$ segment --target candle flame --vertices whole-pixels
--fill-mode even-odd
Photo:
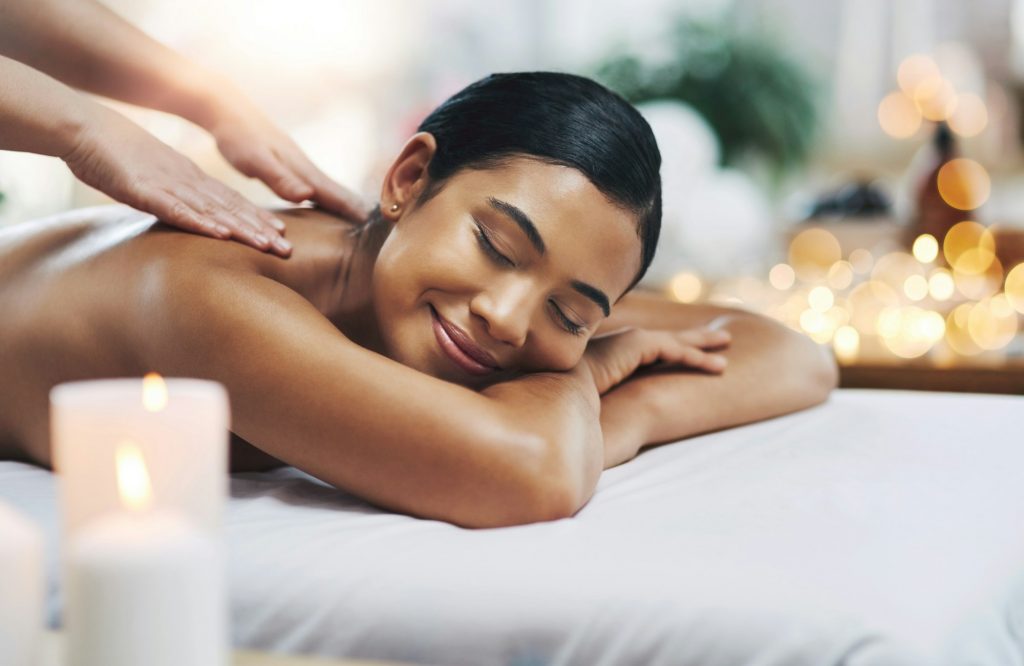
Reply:
[[[118,448],[116,452],[116,461],[117,481],[120,498],[123,505],[129,509],[138,511],[146,508],[150,504],[151,496],[151,488],[150,479],[146,465],[138,446],[133,442],[126,440]]]
[[[158,412],[162,410],[166,407],[168,399],[166,384],[162,377],[158,373],[150,372],[144,376],[143,380],[142,399],[143,405],[146,410],[152,412]]]

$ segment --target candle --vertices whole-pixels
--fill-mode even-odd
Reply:
[[[154,374],[142,379],[112,379],[64,383],[51,390],[51,436],[54,452],[54,467],[58,471],[65,543],[71,543],[77,532],[96,517],[121,508],[114,476],[115,449],[125,441],[133,441],[147,461],[154,509],[181,511],[192,523],[216,537],[220,534],[227,479],[227,456],[229,413],[227,393],[220,383],[193,379],[162,379]]]
[[[43,570],[43,539],[38,529],[26,519],[12,509],[0,503],[0,664],[7,666],[27,666],[35,664],[39,653],[43,624],[44,575]]]
[[[64,618],[71,666],[224,666],[227,656],[227,611],[223,574],[223,543],[195,525],[183,513],[156,507],[147,464],[138,446],[126,441],[115,452],[117,490],[123,509],[97,517],[77,531],[67,553],[69,575]]]

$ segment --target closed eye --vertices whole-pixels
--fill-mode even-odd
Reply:
[[[503,267],[515,267],[515,263],[497,249],[482,226],[477,222],[475,235],[482,250],[494,261]],[[555,302],[551,299],[550,304],[555,316],[563,330],[573,335],[578,336],[583,334],[584,326],[571,320]]]
[[[499,251],[495,247],[487,233],[478,222],[477,226],[476,236],[479,244],[485,253],[494,261],[503,266],[514,267],[515,263],[510,259]]]

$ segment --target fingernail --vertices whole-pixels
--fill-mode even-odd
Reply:
[[[292,249],[292,244],[287,240],[283,238],[278,238],[273,242],[277,248],[282,251],[288,251]]]
[[[222,235],[229,236],[231,235],[231,231],[228,227],[221,225],[216,225],[216,231]]]
[[[261,245],[266,245],[270,242],[267,237],[261,234],[256,234],[254,237],[257,243]]]
[[[274,217],[271,222],[277,231],[281,232],[286,229],[286,225],[280,220]]]

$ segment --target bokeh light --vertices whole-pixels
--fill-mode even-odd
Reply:
[[[806,281],[812,281],[820,279],[826,276],[829,268],[836,262],[841,259],[841,247],[835,236],[826,230],[818,228],[810,228],[802,231],[794,237],[790,244],[789,251],[789,263],[799,278]]]
[[[942,339],[945,332],[945,321],[940,313],[915,306],[906,306],[902,307],[886,307],[879,316],[878,329],[884,344],[892,353],[902,358],[913,358],[921,356],[931,349],[938,340]]]
[[[922,263],[930,263],[937,257],[938,251],[938,243],[934,236],[930,234],[922,234],[915,239],[912,248],[912,253],[917,260]]]
[[[914,301],[920,301],[929,295],[929,284],[928,279],[921,275],[912,275],[906,278],[903,287],[904,294],[910,299]]]
[[[671,297],[680,302],[687,303],[692,303],[699,299],[703,291],[703,285],[701,279],[695,274],[691,272],[681,272],[673,277],[669,285],[669,289]]]
[[[813,310],[824,313],[832,307],[834,303],[834,296],[832,292],[828,287],[822,286],[816,286],[808,293],[808,303]]]
[[[1007,274],[1005,280],[1004,292],[1011,306],[1019,313],[1024,314],[1024,263],[1020,263],[1013,267]]]
[[[990,230],[977,222],[968,220],[957,223],[947,232],[943,241],[943,254],[946,261],[950,266],[955,266],[962,255],[972,249],[977,248],[994,257],[995,251],[995,240]]]
[[[922,115],[914,101],[898,90],[885,96],[878,105],[877,114],[879,123],[883,131],[890,136],[897,139],[903,139],[913,136],[922,125]]]
[[[988,124],[988,112],[985,103],[976,95],[972,93],[963,93],[958,96],[955,109],[948,119],[948,124],[953,131],[964,137],[973,137],[981,133]]]
[[[829,269],[827,276],[828,285],[834,289],[841,290],[848,288],[853,281],[854,273],[850,262],[844,260],[840,260],[832,265]]]
[[[981,349],[990,350],[1000,349],[1008,344],[1018,332],[1018,318],[1016,312],[1003,294],[998,294],[992,297],[981,300],[971,308],[968,318],[968,332],[971,338]]]
[[[939,301],[945,301],[950,299],[955,292],[955,284],[951,273],[947,270],[943,268],[937,268],[929,275],[928,284],[929,293],[934,300]]]
[[[790,289],[795,282],[795,272],[792,267],[784,263],[779,263],[772,267],[769,272],[769,282],[774,288],[784,291]]]
[[[946,120],[954,113],[958,103],[958,96],[954,87],[947,79],[938,76],[929,78],[923,81],[916,88],[913,96],[913,100],[922,116],[928,120],[936,122]]]
[[[918,87],[924,83],[941,77],[940,70],[932,58],[923,54],[913,54],[902,61],[897,70],[897,81],[904,94],[911,98],[915,96]]]
[[[974,263],[967,260],[971,255],[965,252],[954,266],[952,273],[957,291],[967,298],[979,300],[992,295],[999,291],[1004,276],[1001,263],[994,255],[987,267],[982,272],[974,272]],[[968,264],[970,271],[961,270],[961,266]]]
[[[961,210],[970,211],[978,208],[987,201],[990,194],[991,186],[989,175],[983,166],[976,161],[966,158],[956,158],[947,162],[940,168],[937,178],[937,184],[940,195],[949,206]]]
[[[946,317],[946,333],[945,338],[947,343],[956,353],[966,356],[972,356],[981,353],[982,349],[974,341],[968,331],[970,313],[974,306],[970,303],[963,303],[952,310]]]
[[[869,250],[862,248],[857,248],[852,251],[849,256],[849,262],[855,273],[862,275],[869,273],[873,265],[874,260],[873,256]]]
[[[857,330],[853,326],[845,325],[838,328],[835,332],[833,338],[833,348],[837,358],[840,362],[847,363],[854,361],[857,358],[860,346],[860,336]]]

